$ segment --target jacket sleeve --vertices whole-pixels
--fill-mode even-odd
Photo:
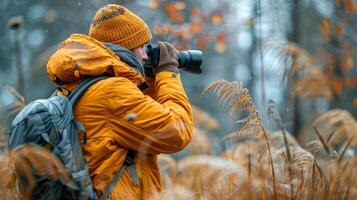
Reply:
[[[155,87],[157,94],[155,100],[148,96],[143,94],[135,85],[125,78],[116,78],[111,80],[110,87],[108,87],[111,98],[107,99],[109,127],[115,135],[113,136],[120,146],[142,152],[155,154],[162,153],[173,153],[182,150],[189,142],[191,138],[193,125],[192,113],[192,109],[181,82],[180,76],[171,72],[161,72],[156,76],[155,83]]]
[[[155,81],[155,77],[145,77],[145,81],[148,83],[149,87],[143,91],[144,94],[149,96],[155,100],[156,98],[156,94]]]

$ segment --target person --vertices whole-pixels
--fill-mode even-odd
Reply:
[[[143,64],[148,58],[144,47],[152,38],[150,31],[146,23],[139,17],[126,8],[116,4],[109,4],[99,9],[96,13],[90,26],[89,36],[82,34],[73,34],[67,39],[61,43],[56,51],[50,58],[47,64],[48,77],[58,86],[62,88],[59,92],[63,95],[69,95],[84,79],[88,77],[105,75],[109,77],[94,84],[81,96],[74,109],[75,117],[86,129],[86,134],[80,134],[84,155],[88,165],[91,178],[98,196],[102,196],[105,189],[123,164],[129,150],[135,151],[134,165],[139,184],[133,184],[133,178],[130,170],[125,170],[123,174],[110,193],[109,199],[149,199],[157,192],[162,190],[161,178],[157,158],[159,153],[174,153],[180,151],[186,147],[191,139],[193,124],[192,109],[181,81],[178,68],[177,51],[169,42],[157,42],[160,49],[160,61],[158,67],[152,71],[144,69]]]

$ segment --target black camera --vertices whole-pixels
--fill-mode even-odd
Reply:
[[[181,69],[188,72],[196,74],[200,74],[201,73],[201,69],[200,67],[202,63],[202,51],[196,50],[188,50],[184,51],[179,51],[178,56],[179,69]],[[160,50],[157,44],[155,43],[150,43],[146,45],[146,52],[148,56],[148,60],[145,62],[144,67],[151,67],[155,68],[158,66],[160,59]]]

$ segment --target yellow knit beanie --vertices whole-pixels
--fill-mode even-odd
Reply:
[[[120,45],[127,49],[131,50],[144,44],[149,41],[152,37],[149,29],[147,25],[141,18],[122,6],[114,4],[109,4],[97,11],[90,26],[89,35],[90,36],[102,42],[106,42]]]

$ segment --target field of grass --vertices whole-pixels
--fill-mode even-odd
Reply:
[[[348,111],[339,109],[330,110],[315,119],[312,123],[316,139],[305,144],[301,144],[285,130],[275,102],[269,102],[268,114],[280,130],[273,132],[266,129],[256,109],[248,90],[240,83],[222,80],[212,83],[201,94],[214,93],[217,97],[217,101],[224,102],[224,111],[231,115],[235,113],[246,113],[245,118],[238,120],[240,128],[222,138],[222,140],[229,140],[233,145],[218,156],[215,150],[208,132],[220,128],[218,122],[206,112],[194,106],[194,114],[195,126],[192,140],[186,150],[188,155],[178,160],[168,155],[159,155],[159,161],[163,183],[163,192],[154,195],[154,199],[253,199],[325,199],[329,200],[346,199],[357,199],[357,158],[355,154],[357,143],[357,122]],[[34,148],[30,148],[17,152],[7,152],[6,144],[5,129],[2,127],[0,142],[2,152],[0,156],[0,169],[1,173],[0,184],[0,199],[17,199],[14,185],[20,178],[13,175],[14,169],[22,171],[26,176],[31,177],[31,163],[36,163],[36,168],[50,174],[57,179],[69,178],[56,160],[50,153]],[[16,113],[24,104],[20,97],[18,101],[10,110]],[[35,185],[28,177],[25,192],[30,192]]]

